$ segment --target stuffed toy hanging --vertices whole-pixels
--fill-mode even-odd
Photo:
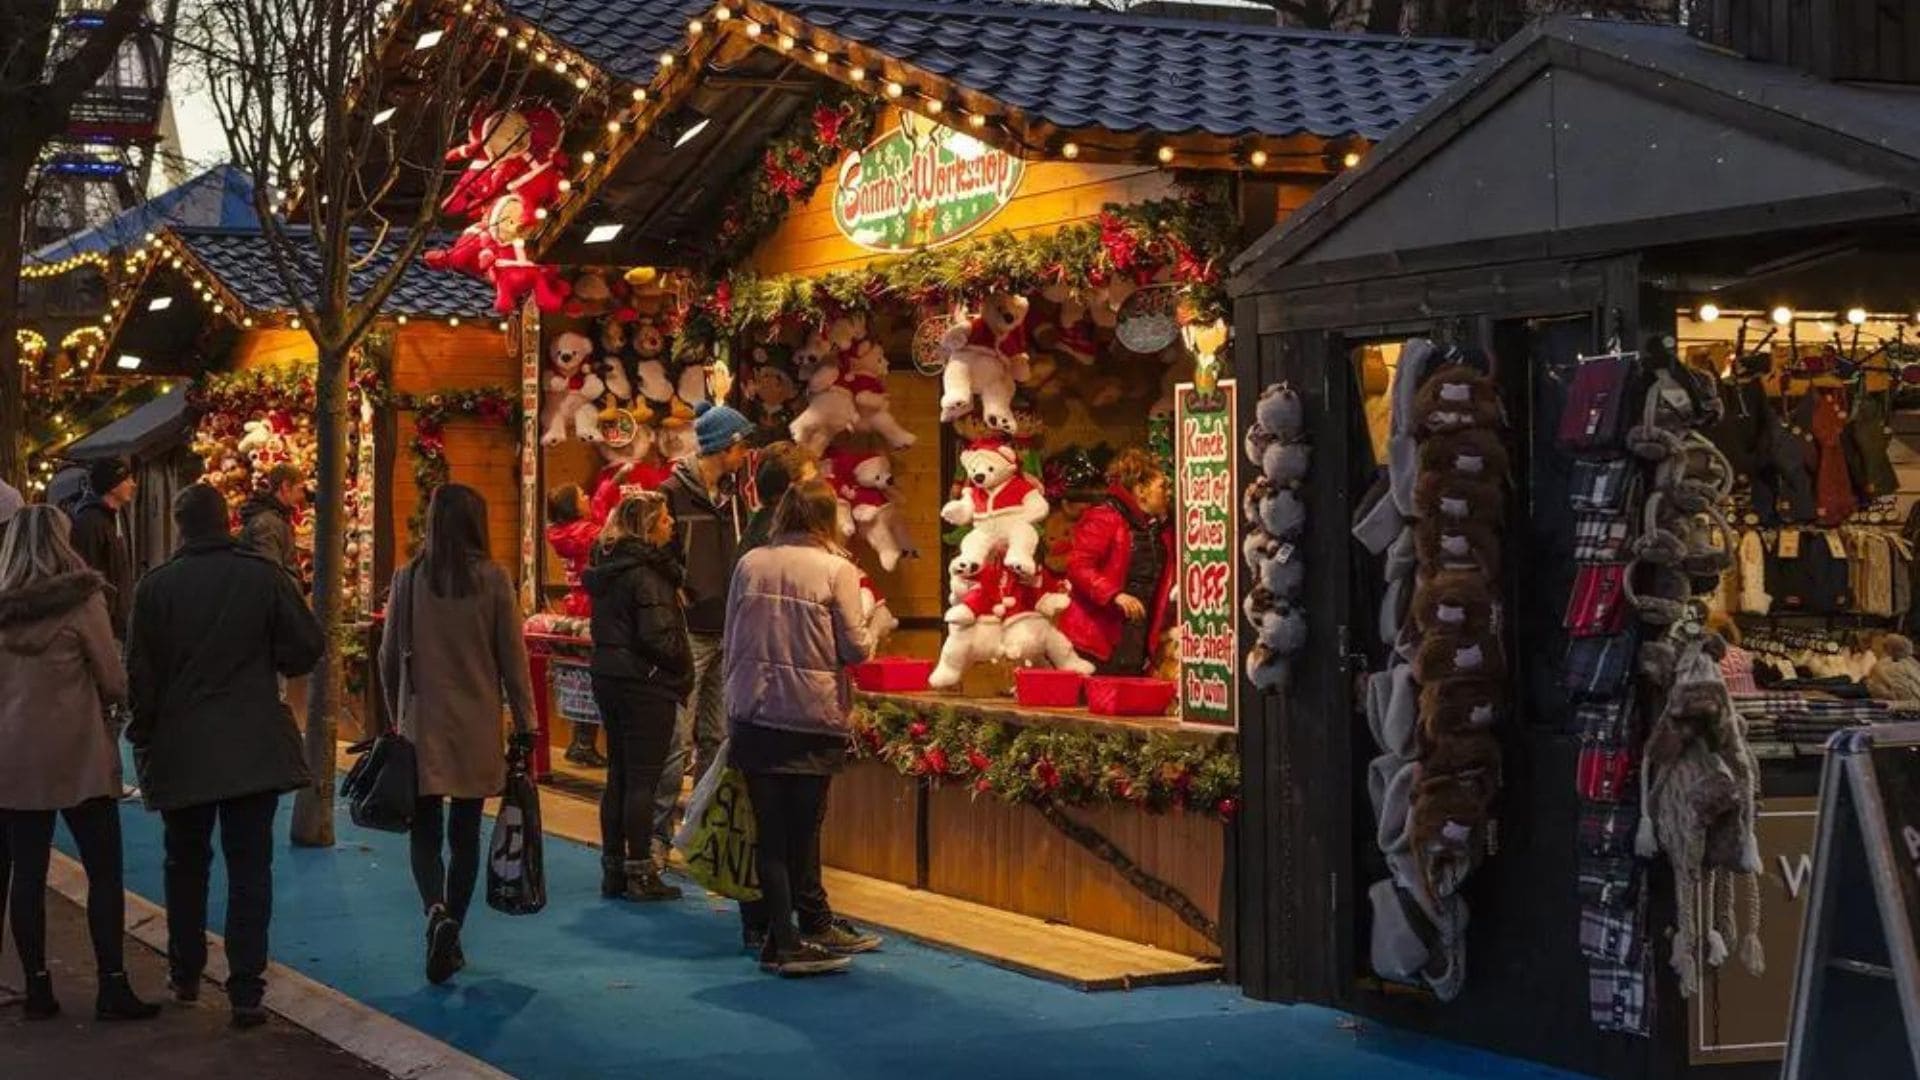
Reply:
[[[1301,494],[1311,463],[1310,447],[1307,443],[1303,401],[1291,384],[1280,382],[1266,386],[1255,403],[1255,419],[1243,440],[1243,451],[1250,464],[1260,470],[1243,493],[1243,513],[1251,525],[1241,548],[1254,584],[1246,600],[1246,612],[1257,639],[1245,658],[1249,680],[1261,691],[1283,691],[1291,679],[1291,658],[1305,647],[1308,631],[1303,595],[1307,571],[1297,541],[1306,527],[1306,506]]]
[[[1039,484],[1024,472],[1018,451],[1004,440],[988,439],[976,441],[960,453],[960,468],[967,481],[964,493],[942,507],[941,518],[951,525],[971,527],[961,542],[955,563],[963,574],[981,573],[996,556],[1010,570],[1026,579],[1037,573],[1038,529],[1050,512],[1050,506]]]
[[[826,471],[842,507],[843,533],[849,537],[857,535],[873,550],[885,571],[893,572],[903,557],[918,557],[918,550],[895,499],[892,463],[885,453],[865,453],[849,450],[834,450],[825,459]]]
[[[1028,357],[1025,323],[1030,304],[1024,297],[1006,293],[992,293],[984,300],[981,313],[970,321],[953,326],[941,343],[945,356],[942,375],[941,420],[950,423],[973,412],[977,395],[980,415],[989,428],[1010,436],[1018,430],[1012,405],[1016,385],[1026,379]]]

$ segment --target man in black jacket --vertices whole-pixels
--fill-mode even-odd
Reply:
[[[695,457],[680,461],[659,490],[666,497],[675,526],[675,542],[685,561],[686,620],[693,650],[694,676],[691,700],[681,708],[655,801],[654,844],[656,862],[664,863],[675,825],[674,816],[692,751],[695,778],[702,776],[725,737],[723,640],[727,598],[745,526],[746,511],[736,494],[737,476],[751,458],[746,439],[754,432],[753,424],[740,412],[723,405],[704,405],[694,424],[700,450]]]
[[[109,587],[106,594],[114,637],[124,645],[135,579],[130,545],[122,526],[121,510],[132,502],[137,486],[130,464],[122,458],[108,458],[96,462],[89,468],[87,485],[90,491],[72,511],[70,541],[87,564],[106,579]],[[118,745],[125,724],[124,711],[108,706],[104,718],[115,748],[113,759],[114,782],[120,786],[123,798],[132,799],[141,794],[137,788],[125,786]]]
[[[272,466],[267,474],[265,485],[244,503],[239,512],[241,522],[240,543],[262,557],[281,566],[298,579],[300,571],[293,524],[294,515],[306,504],[305,476],[291,463]]]
[[[133,722],[127,728],[149,807],[164,815],[170,985],[180,1001],[196,1000],[207,953],[205,936],[212,832],[218,822],[228,878],[226,942],[231,973],[227,988],[236,1027],[255,1027],[267,1018],[262,1005],[272,893],[273,823],[280,795],[312,782],[292,713],[280,699],[278,679],[310,673],[324,649],[322,630],[282,568],[238,546],[229,531],[227,505],[217,490],[194,483],[174,498],[173,517],[183,542],[174,557],[145,576],[136,592],[126,648]]]

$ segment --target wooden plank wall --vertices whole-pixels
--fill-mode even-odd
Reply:
[[[396,328],[391,381],[396,392],[426,394],[438,390],[486,387],[517,388],[519,375],[517,361],[508,354],[505,336],[490,326],[450,327],[435,323],[415,323]],[[492,557],[517,579],[519,570],[519,507],[520,475],[516,432],[504,426],[457,420],[445,426],[444,438],[451,480],[477,488],[487,501],[489,540]],[[412,440],[414,413],[401,411],[396,417],[396,447],[385,458],[390,463],[392,500],[389,512],[398,560],[409,556],[407,521],[420,495],[413,476],[413,457],[407,448]]]
[[[1697,36],[1749,58],[1795,66],[1830,79],[1920,82],[1920,12],[1912,3],[1889,3],[1884,0],[1710,0],[1695,7],[1693,31]]]

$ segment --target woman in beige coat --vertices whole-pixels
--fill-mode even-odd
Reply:
[[[103,577],[89,569],[70,544],[68,519],[57,509],[45,505],[25,508],[12,517],[0,538],[0,843],[12,866],[11,910],[14,938],[27,980],[26,1017],[49,1020],[60,1012],[45,961],[45,895],[56,812],[63,816],[79,848],[89,879],[88,918],[99,976],[96,1015],[102,1019],[145,1019],[157,1015],[158,1007],[141,1001],[130,988],[123,964],[124,902],[118,793],[113,772],[115,749],[103,718],[103,704],[124,702],[128,681],[113,637]],[[6,896],[6,878],[0,873],[0,896]]]
[[[450,483],[435,489],[429,505],[425,552],[395,574],[380,657],[381,680],[391,714],[418,752],[418,800],[411,836],[412,869],[427,916],[427,978],[441,984],[466,964],[459,937],[477,882],[480,863],[480,822],[484,800],[501,792],[506,782],[501,720],[504,705],[510,707],[516,731],[524,738],[533,725],[533,700],[520,617],[511,580],[488,558],[486,503],[476,490]],[[411,642],[395,628],[411,626]]]

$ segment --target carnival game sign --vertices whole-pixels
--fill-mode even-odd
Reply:
[[[1209,393],[1181,383],[1175,392],[1175,507],[1179,552],[1179,596],[1181,669],[1179,699],[1183,722],[1226,727],[1236,726],[1238,649],[1234,612],[1237,601],[1236,503],[1237,475],[1235,426],[1236,382],[1223,379]]]
[[[905,252],[941,246],[965,237],[996,215],[1014,196],[1023,173],[1023,162],[968,135],[908,113],[908,119],[845,158],[840,167],[832,209],[836,227],[853,244],[878,252]]]

